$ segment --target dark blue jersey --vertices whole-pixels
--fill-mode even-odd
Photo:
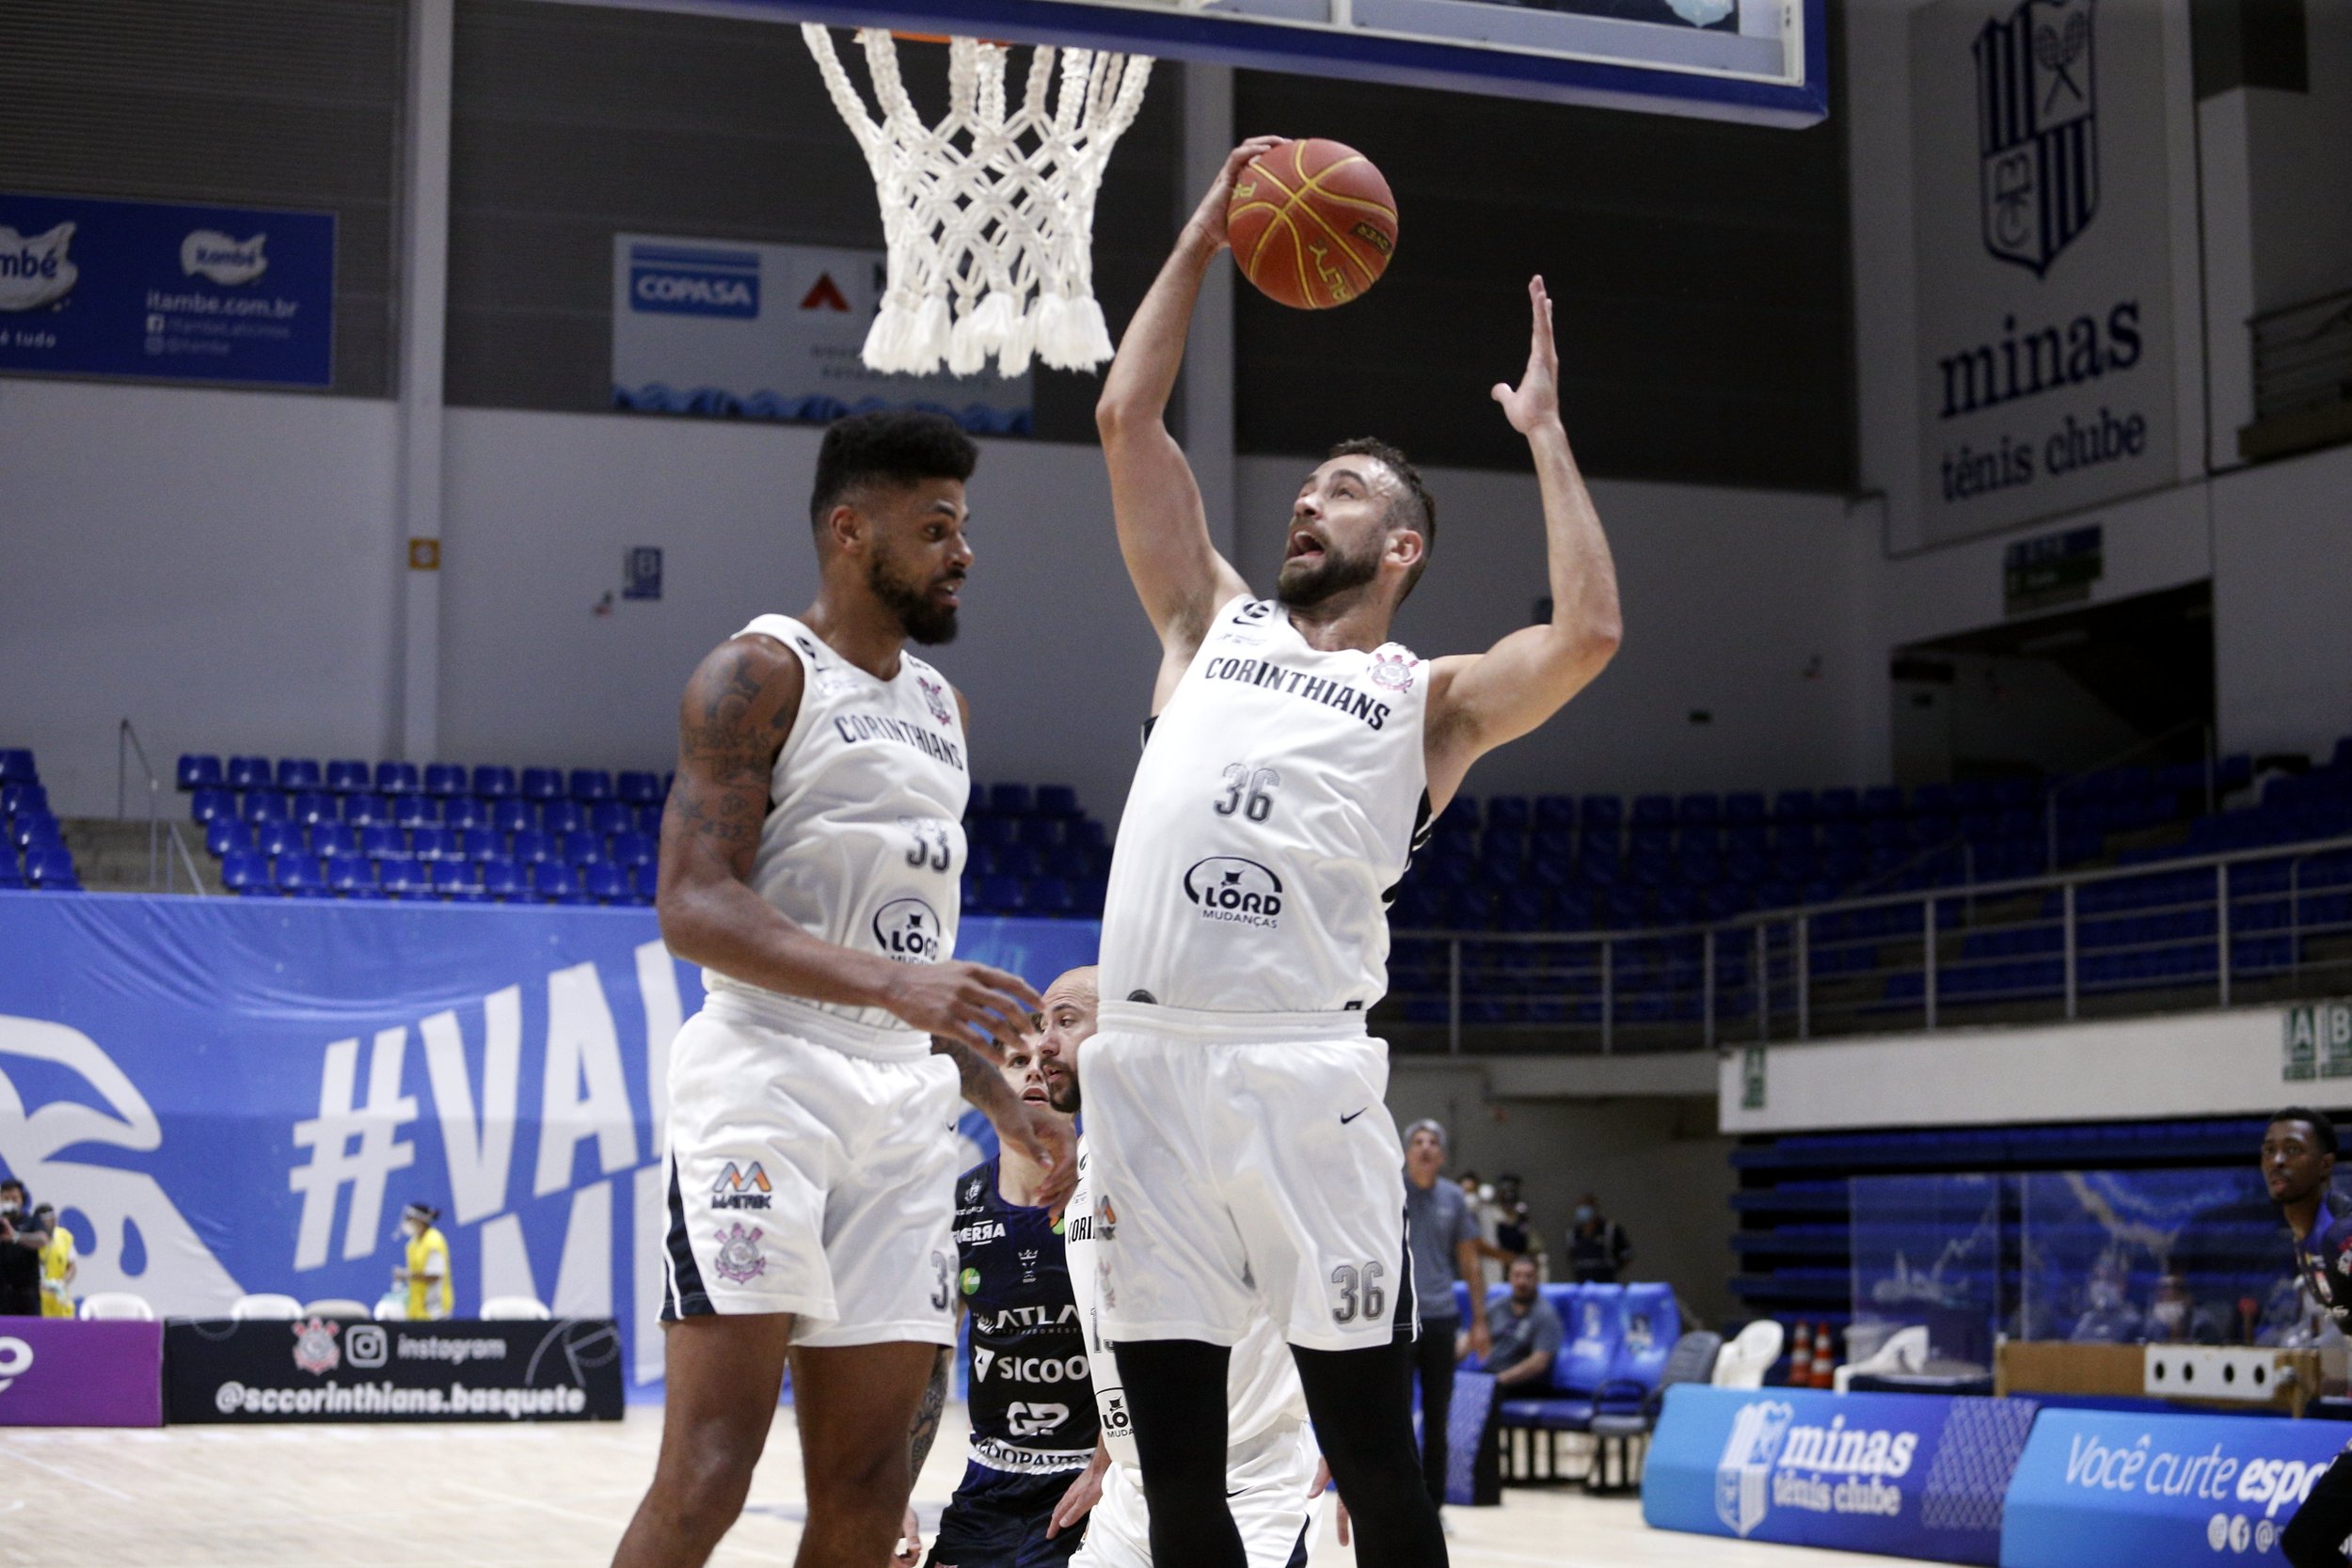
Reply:
[[[958,1178],[956,1224],[961,1303],[971,1313],[969,1394],[973,1462],[1020,1474],[1057,1474],[1081,1470],[1090,1460],[1099,1434],[1084,1334],[1069,1279],[1061,1226],[1047,1210],[1009,1205],[1000,1196],[998,1162],[989,1161]]]
[[[2301,1276],[2317,1301],[2341,1327],[2352,1327],[2352,1211],[2340,1207],[2332,1192],[2323,1193],[2312,1230],[2296,1245],[2296,1259]]]

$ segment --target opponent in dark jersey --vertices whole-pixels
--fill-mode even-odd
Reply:
[[[2352,1209],[2337,1201],[2330,1188],[2338,1144],[2335,1127],[2326,1114],[2296,1106],[2279,1113],[2265,1127],[2260,1167],[2267,1190],[2296,1237],[2296,1263],[2300,1281],[2340,1327],[2352,1328]],[[2352,1533],[2352,1449],[2337,1458],[2312,1486],[2280,1537],[2280,1550],[2293,1568],[2345,1568],[2344,1542]]]
[[[969,1407],[972,1433],[966,1473],[943,1518],[929,1561],[932,1568],[1056,1568],[1075,1552],[1085,1533],[1083,1517],[1065,1529],[1054,1523],[1057,1507],[1076,1483],[1085,1483],[1099,1434],[1084,1330],[1070,1285],[1060,1213],[1016,1201],[1033,1195],[1045,1174],[1015,1149],[963,1173],[955,1189],[960,1306],[970,1314]],[[1028,1104],[1047,1105],[1045,1082],[1036,1064],[1032,1039],[1008,1054],[1004,1069]]]

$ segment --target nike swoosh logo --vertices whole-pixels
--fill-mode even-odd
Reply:
[[[1342,1116],[1339,1119],[1342,1125],[1346,1125],[1363,1114],[1370,1106],[1361,1107],[1356,1112]]]
[[[1228,1499],[1235,1498],[1245,1494],[1248,1488],[1228,1490],[1225,1495]]]

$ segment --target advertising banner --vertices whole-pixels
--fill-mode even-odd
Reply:
[[[158,1323],[142,1322],[83,1322],[72,1319],[0,1318],[0,1426],[153,1427],[162,1425],[162,1328]]]
[[[246,1291],[376,1302],[404,1258],[398,1215],[413,1200],[441,1209],[460,1313],[500,1294],[535,1297],[564,1318],[616,1319],[633,1380],[659,1378],[666,1058],[680,1021],[701,1004],[699,973],[669,956],[650,909],[514,908],[0,892],[0,1167],[56,1207],[78,1244],[77,1291],[132,1291],[165,1316],[222,1317]],[[1095,954],[1093,923],[973,920],[962,923],[960,954],[1017,970],[1039,985]]]
[[[2004,1495],[2039,1408],[2036,1402],[1911,1394],[1848,1394],[1785,1388],[1743,1390],[1680,1384],[1670,1387],[1646,1465],[1643,1492],[1644,1519],[1655,1528],[1989,1566],[2000,1560]]]
[[[2011,1482],[1998,1560],[2002,1568],[2075,1568],[2089,1560],[2128,1562],[2138,1568],[2208,1568],[2217,1560],[2272,1557],[2280,1532],[2320,1475],[2346,1444],[2341,1423],[2247,1417],[2125,1413],[2053,1409],[2042,1414]]]
[[[292,1321],[181,1321],[165,1328],[165,1410],[168,1423],[618,1420],[625,1415],[620,1338],[612,1320],[477,1321],[453,1319],[428,1323],[341,1321],[307,1316]]]
[[[2166,8],[2112,0],[1934,0],[1912,12],[1910,34],[1923,534],[1930,543],[1957,539],[2171,483],[2176,476],[2171,230],[2166,94],[2185,88],[2166,71]]]
[[[612,372],[614,405],[642,411],[818,422],[882,407],[921,407],[946,414],[976,434],[1028,434],[1031,424],[1031,376],[883,374],[866,369],[860,353],[885,290],[887,262],[884,251],[616,233],[613,237]]]
[[[0,370],[317,388],[331,385],[337,227],[334,214],[0,193]]]

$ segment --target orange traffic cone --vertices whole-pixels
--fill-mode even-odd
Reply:
[[[1825,1323],[1819,1326],[1812,1362],[1812,1386],[1817,1388],[1829,1389],[1835,1386],[1834,1374],[1836,1359],[1829,1326]]]
[[[1798,1323],[1794,1328],[1788,1386],[1794,1387],[1811,1386],[1812,1348],[1809,1323]]]

